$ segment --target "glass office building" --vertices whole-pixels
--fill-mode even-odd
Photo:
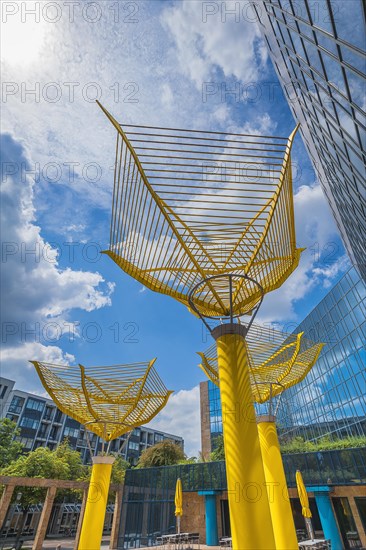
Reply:
[[[265,39],[272,60],[290,107],[297,122],[301,122],[301,134],[330,205],[350,258],[361,274],[366,280],[366,248],[364,244],[366,229],[365,146],[366,125],[365,106],[366,67],[365,36],[365,4],[360,0],[252,0],[259,27]]]
[[[289,440],[300,435],[306,440],[315,440],[321,437],[342,438],[353,435],[366,435],[366,360],[365,353],[366,331],[366,285],[355,268],[351,268],[302,322],[294,332],[304,332],[309,338],[326,343],[316,364],[303,381],[283,394],[277,417],[278,429],[282,440]],[[211,382],[202,382],[201,387],[201,407],[206,409],[210,430],[202,430],[202,436],[210,440],[201,442],[206,454],[215,447],[215,440],[222,431],[222,416],[219,389]],[[208,392],[204,391],[206,383]]]
[[[304,319],[295,332],[304,332],[309,338],[326,343],[316,364],[303,381],[284,393],[278,418],[279,429],[282,438],[291,439],[295,436],[301,436],[308,440],[315,440],[326,435],[332,438],[366,435],[366,361],[365,353],[366,331],[366,285],[353,267],[342,278],[310,314]]]

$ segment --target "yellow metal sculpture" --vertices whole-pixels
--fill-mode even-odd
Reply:
[[[168,391],[154,368],[155,359],[147,363],[140,363],[102,367],[91,367],[87,369],[83,365],[73,366],[56,365],[37,361],[32,361],[45,388],[61,411],[79,422],[106,441],[110,441],[129,431],[135,427],[148,422],[165,406],[172,392]],[[113,462],[114,456],[93,456],[93,466],[86,507],[78,546],[78,550],[95,550],[100,547],[102,536]]]
[[[289,138],[232,134],[128,125],[121,126],[106,109],[99,104],[117,131],[113,202],[109,249],[106,253],[127,273],[152,290],[169,295],[188,305],[188,295],[194,286],[211,275],[244,273],[261,285],[265,293],[278,288],[297,266],[302,249],[296,248],[292,194],[291,148],[297,127]],[[195,297],[195,303],[203,315],[219,317],[228,315],[230,310],[230,298],[227,286],[219,278],[206,283]],[[234,314],[243,314],[252,310],[261,297],[257,286],[236,278],[233,305]]]
[[[254,401],[258,403],[263,403],[280,394],[286,389],[293,386],[303,380],[315,363],[323,346],[323,343],[315,343],[304,337],[304,333],[294,334],[287,334],[270,328],[266,328],[253,324],[247,333],[246,339],[251,387]],[[205,353],[199,352],[202,361],[200,366],[207,376],[215,385],[219,386],[219,379],[216,344],[213,344]]]
[[[273,329],[252,324],[246,335],[247,353],[249,368],[249,374],[253,400],[257,403],[262,404],[269,401],[269,414],[257,417],[258,432],[266,483],[269,493],[269,504],[271,515],[275,545],[277,549],[297,550],[298,544],[287,487],[274,415],[271,402],[274,397],[303,380],[315,363],[323,347],[323,343],[315,343],[304,337],[304,333],[294,334],[287,334]],[[200,367],[214,384],[220,385],[217,356],[216,345],[212,345],[205,353],[199,353],[202,360]]]
[[[223,426],[233,550],[266,550],[276,547],[267,495],[252,499],[248,492],[254,483],[261,491],[266,483],[253,402],[249,371],[250,361],[245,337],[265,294],[279,287],[298,265],[301,249],[296,247],[291,166],[291,149],[297,126],[289,138],[128,125],[121,126],[107,110],[99,104],[117,132],[110,244],[107,253],[124,271],[150,289],[173,297],[184,304],[204,321],[217,343],[217,368],[223,412]],[[227,319],[211,330],[206,318]],[[252,316],[246,327],[234,321],[244,315]],[[283,356],[294,354],[292,346],[281,351]],[[282,371],[288,369],[288,361],[283,360]]]
[[[297,550],[298,546],[296,532],[290,502],[287,491],[287,486],[275,421],[271,402],[274,397],[280,396],[282,392],[302,381],[315,363],[323,346],[322,342],[316,344],[304,337],[304,333],[294,334],[288,334],[252,324],[246,335],[247,352],[252,398],[258,404],[269,402],[269,414],[257,417],[258,433],[266,483],[268,489],[269,505],[271,515],[275,545],[277,549]],[[203,362],[199,365],[213,383],[220,387],[216,346],[212,345],[205,353],[199,353]]]
[[[155,359],[147,363],[138,363],[126,365],[103,366],[91,367],[87,369],[82,365],[74,366],[55,365],[41,362],[33,361],[42,383],[60,410],[85,426],[106,441],[112,440],[136,427],[148,422],[165,406],[172,392],[168,391],[154,368]]]

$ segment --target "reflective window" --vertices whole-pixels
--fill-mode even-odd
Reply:
[[[40,411],[43,411],[45,404],[43,401],[41,401],[31,398],[30,398],[27,400],[26,407],[28,409]]]
[[[20,414],[21,411],[24,403],[25,399],[19,396],[13,396],[9,409],[10,414],[11,413]]]
[[[358,307],[365,306],[355,302],[356,288],[362,293],[365,286],[353,267],[338,283],[307,318],[297,328],[295,332],[303,331],[310,337],[321,333],[320,339],[327,342],[316,364],[303,381],[295,387],[288,390],[283,396],[279,414],[281,421],[280,437],[302,436],[306,439],[316,439],[326,434],[341,437],[358,434],[365,435],[366,383],[364,365],[366,360],[362,348],[363,342],[360,338],[360,324],[355,313]],[[329,338],[329,327],[333,324],[337,330],[337,339]],[[321,316],[322,321],[319,327],[317,319]],[[342,319],[338,318],[341,311]]]
[[[363,28],[364,8],[361,0],[333,0],[329,2],[310,2],[290,0],[279,3],[271,0],[259,4],[271,13],[271,6],[276,5],[275,14],[270,15],[270,25],[263,18],[261,30],[272,44],[271,58],[278,69],[280,79],[285,83],[291,82],[298,93],[298,102],[289,102],[295,119],[305,121],[313,141],[306,144],[314,165],[323,167],[321,172],[332,175],[330,179],[321,175],[322,185],[327,196],[332,195],[335,200],[333,211],[341,232],[346,235],[345,241],[366,279],[366,251],[361,239],[365,215],[361,202],[365,174],[362,150],[366,141],[364,104],[365,74],[366,59],[365,52],[365,36]],[[287,12],[282,14],[281,7]],[[282,56],[284,65],[280,63]]]

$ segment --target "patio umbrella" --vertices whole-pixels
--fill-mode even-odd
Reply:
[[[181,480],[182,479],[178,478],[176,483],[175,498],[175,515],[177,519],[177,531],[179,535],[180,533],[180,523],[181,517],[183,514],[183,504],[182,485]]]
[[[309,537],[314,541],[314,533],[311,520],[312,515],[311,511],[309,507],[309,501],[308,496],[300,470],[296,470],[296,481],[299,498],[302,506],[302,514],[305,518],[305,522]]]

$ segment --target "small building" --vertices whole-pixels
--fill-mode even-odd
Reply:
[[[23,446],[25,452],[32,451],[41,446],[53,449],[67,437],[71,447],[80,452],[84,464],[90,463],[90,451],[88,445],[84,426],[60,411],[51,399],[16,389],[14,380],[0,377],[0,418],[5,417],[14,421],[20,430],[20,434],[17,438]],[[110,451],[120,453],[131,465],[135,465],[144,450],[161,441],[170,440],[177,444],[184,450],[184,441],[182,437],[143,426],[135,429],[128,434],[123,435],[111,442]],[[89,432],[89,440],[92,451],[101,450],[102,442],[98,436]]]

